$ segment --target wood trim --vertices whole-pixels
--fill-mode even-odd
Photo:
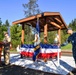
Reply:
[[[60,23],[61,24],[62,24],[61,20],[57,19],[59,18],[53,18]]]
[[[61,27],[57,24],[55,22],[51,22],[49,23],[61,29]]]
[[[32,20],[36,19],[37,17],[41,17],[41,14],[38,14],[38,15],[25,18],[12,22],[13,25],[16,24],[24,23],[25,21],[25,23]]]
[[[67,24],[66,24],[61,15],[62,14],[59,15],[62,21],[62,23],[63,23],[65,28],[68,28]]]
[[[22,24],[22,35],[21,40],[21,44],[24,44],[24,26],[26,25]]]
[[[60,15],[60,13],[58,12],[44,12],[44,16],[50,16],[55,15],[53,16],[57,15]]]
[[[47,43],[47,36],[48,28],[47,30],[48,26],[47,24],[45,25],[44,26],[44,43]]]

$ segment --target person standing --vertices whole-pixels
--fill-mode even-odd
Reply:
[[[75,70],[76,68],[76,32],[73,32],[72,28],[68,28],[67,31],[68,35],[69,33],[70,35],[66,41],[66,42],[61,45],[62,46],[64,46],[71,42],[72,46],[72,50],[73,56],[75,63]]]
[[[35,61],[37,57],[40,52],[40,33],[39,22],[39,18],[37,17],[36,29],[34,33],[35,33],[35,37],[34,44],[35,47],[34,48],[33,60],[35,63]]]
[[[7,32],[4,32],[4,36],[5,36],[3,40],[4,46],[4,63],[5,65],[9,65],[10,63],[10,45],[11,39]]]
[[[57,45],[59,49],[60,47],[59,36],[58,34],[55,35],[54,44],[56,47]]]
[[[35,35],[34,46],[34,50],[33,59],[34,63],[40,51],[40,41],[39,34],[37,32]]]
[[[54,43],[58,43],[59,41],[59,35],[57,33],[55,36]]]

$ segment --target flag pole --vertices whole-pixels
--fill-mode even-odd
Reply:
[[[9,29],[7,31],[9,36],[11,36],[10,31],[10,26],[6,27]]]

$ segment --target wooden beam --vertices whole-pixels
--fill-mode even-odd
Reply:
[[[43,27],[47,23],[48,25],[50,21],[52,21],[52,24],[50,23],[52,25],[60,29],[61,28],[61,29],[66,29],[67,27],[63,19],[62,19],[62,17],[59,12],[44,12],[42,17],[42,14],[38,14],[30,17],[25,18],[12,22],[12,24],[22,24],[22,23],[26,23],[31,21],[35,21],[37,19],[37,17],[44,20],[40,20],[41,25],[43,24]],[[59,25],[62,25],[60,23],[62,23],[64,25],[64,27],[60,26]],[[44,19],[45,17],[49,19],[45,21]],[[55,23],[53,23],[54,22],[54,20],[56,21]],[[56,18],[54,20],[52,18]],[[48,17],[51,17],[51,18],[48,18]],[[60,17],[58,18],[58,17]],[[56,22],[58,22],[56,23]],[[46,23],[45,22],[46,22]],[[58,24],[59,24],[59,25]]]
[[[22,24],[22,35],[21,40],[21,44],[24,44],[24,24]]]
[[[44,12],[44,16],[49,16],[56,15],[60,15],[60,13],[58,12]]]
[[[57,24],[54,22],[50,22],[50,24],[52,24],[54,26],[58,27],[60,29],[62,28]]]
[[[39,14],[37,15],[25,18],[12,22],[13,26],[15,24],[19,24],[29,22],[27,21],[35,20],[38,16],[40,19],[41,15],[42,14]]]
[[[13,26],[15,24],[20,24],[25,22],[26,23],[28,21],[35,20],[38,16],[39,18],[42,17],[42,14],[37,14],[37,15],[25,18],[12,22]],[[57,15],[61,14],[58,12],[44,12],[43,18],[45,16]]]
[[[44,23],[45,25],[44,20],[41,20],[39,21],[41,25],[44,25]]]
[[[53,18],[60,23],[61,24],[62,24],[61,20],[57,19],[59,18]]]
[[[47,20],[51,21],[55,21],[54,20],[52,17],[48,17]]]
[[[45,24],[47,25],[44,25],[44,43],[47,43],[47,31],[48,33],[47,29],[48,31],[47,26],[49,25]]]

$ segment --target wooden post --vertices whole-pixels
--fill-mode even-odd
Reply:
[[[48,27],[47,23],[44,27],[44,43],[47,43],[47,25]]]
[[[60,58],[58,57],[61,57],[59,53],[59,48],[57,51],[57,56],[58,62],[58,66],[60,66]],[[59,47],[61,43],[61,29],[58,30],[59,40]]]
[[[21,44],[24,44],[24,24],[22,24],[22,35],[21,40]]]
[[[47,34],[48,30],[47,32],[48,27],[47,29],[48,25],[46,24],[44,27],[44,43],[47,44],[48,43],[47,40]],[[44,62],[47,62],[47,58],[44,58]]]

